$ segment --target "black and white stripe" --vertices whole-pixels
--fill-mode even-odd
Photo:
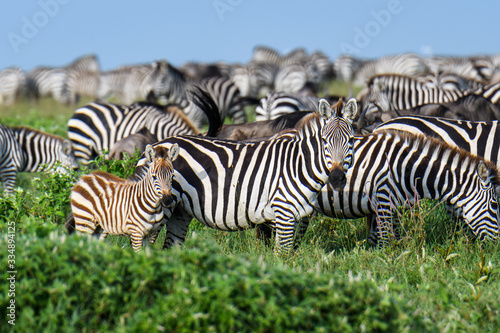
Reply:
[[[398,74],[413,77],[423,75],[427,73],[428,69],[423,58],[413,53],[404,53],[402,54],[394,55],[381,57],[381,58],[369,61],[364,61],[360,67],[355,73],[353,81],[355,85],[360,86],[364,85],[373,77],[377,75],[392,74]]]
[[[71,204],[73,215],[71,222],[66,225],[70,233],[74,230],[99,235],[99,239],[104,239],[108,234],[117,235],[126,235],[130,236],[133,249],[139,251],[145,236],[150,235],[149,240],[153,245],[161,226],[163,204],[169,204],[173,173],[172,161],[177,157],[178,149],[174,144],[168,151],[161,147],[154,149],[149,145],[146,149],[145,153],[149,167],[145,176],[141,181],[135,182],[122,179],[111,174],[99,171],[84,176],[76,183],[71,193]]]
[[[162,60],[147,64],[121,67],[114,70],[100,73],[100,83],[97,92],[97,101],[105,101],[114,96],[120,103],[129,104],[138,100],[143,101],[152,95],[157,96],[163,95],[166,91],[165,84],[165,80],[167,80],[168,70],[168,65],[166,61]]]
[[[26,127],[9,127],[0,125],[0,178],[5,192],[11,193],[15,187],[16,176],[18,172],[37,172],[42,170],[42,167],[49,169],[53,167],[57,161],[61,163],[55,170],[58,172],[66,172],[66,168],[77,168],[77,165],[70,141],[66,139]]]
[[[330,182],[335,189],[343,186],[345,179],[344,174],[351,164],[352,148],[352,119],[356,113],[356,103],[353,98],[343,108],[341,102],[332,110],[326,101],[322,100],[319,107],[320,113],[313,113],[306,117],[299,128],[282,132],[268,140],[253,142],[238,142],[188,136],[181,136],[169,138],[154,145],[168,148],[176,143],[180,147],[179,157],[174,163],[175,173],[172,194],[183,216],[179,217],[178,212],[174,217],[172,211],[165,211],[167,221],[167,232],[165,248],[184,241],[191,217],[212,228],[229,231],[246,229],[265,222],[270,223],[276,230],[276,243],[278,252],[291,250],[297,223],[300,219],[312,213],[317,193],[325,183]],[[141,174],[143,159],[138,162],[138,173]]]
[[[340,191],[335,191],[329,186],[325,186],[318,196],[317,210],[324,215],[340,218],[356,218],[371,216],[372,233],[369,240],[384,246],[392,236],[397,236],[394,227],[395,209],[413,203],[418,198],[428,198],[447,202],[453,214],[462,220],[472,231],[474,235],[480,238],[498,238],[499,228],[498,198],[494,188],[499,184],[496,166],[462,150],[450,146],[436,139],[400,133],[383,132],[354,138],[354,166],[348,170],[346,186]]]
[[[301,111],[317,111],[319,98],[312,96],[300,96],[296,94],[292,94],[279,91],[275,91],[260,99],[259,104],[256,109],[256,121],[273,120],[285,114]]]
[[[498,120],[488,122],[459,120],[435,117],[417,116],[406,116],[392,119],[376,127],[373,132],[377,133],[381,131],[394,130],[433,137],[445,142],[451,146],[455,146],[481,157],[495,164],[500,170],[500,125]]]
[[[25,91],[26,79],[26,75],[23,70],[17,67],[12,67],[4,69],[0,73],[0,105],[11,105],[15,101],[18,96],[22,95]]]
[[[139,103],[128,106],[109,103],[91,103],[77,109],[72,117],[68,122],[68,136],[74,147],[76,158],[85,165],[92,159],[101,155],[104,150],[110,150],[116,142],[145,128],[160,140],[175,135],[198,135],[199,131],[178,107],[172,106],[165,107],[148,103]]]
[[[378,113],[385,113],[393,111],[414,110],[425,105],[453,103],[465,97],[478,88],[474,83],[454,74],[429,75],[417,77],[412,77],[393,74],[395,75],[379,75],[372,77],[366,88],[361,91],[357,97],[363,105],[363,109],[358,124],[359,128],[372,124],[374,115]]]

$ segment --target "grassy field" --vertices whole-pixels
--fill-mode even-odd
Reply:
[[[78,173],[64,175],[21,174],[15,195],[0,198],[1,261],[6,273],[9,255],[15,255],[16,274],[15,297],[9,296],[9,280],[0,281],[0,306],[5,310],[15,298],[16,310],[16,329],[20,332],[100,332],[104,331],[203,332],[290,332],[294,331],[347,332],[499,332],[500,325],[500,243],[472,242],[441,205],[428,201],[419,202],[410,209],[400,210],[403,238],[382,250],[366,244],[366,220],[335,220],[320,216],[312,219],[310,227],[296,253],[281,257],[274,256],[273,249],[256,238],[254,231],[227,233],[206,228],[194,220],[182,249],[162,251],[164,231],[153,247],[137,254],[132,251],[127,238],[110,236],[103,244],[81,235],[67,236],[63,224],[69,211],[69,193]],[[0,123],[7,125],[26,125],[66,137],[66,123],[75,109],[61,106],[48,99],[37,103],[22,103],[0,110]],[[125,177],[135,163],[133,159],[125,162],[108,162],[100,165],[106,170]],[[3,316],[0,331],[10,331],[9,317]],[[8,227],[14,221],[16,228],[15,236],[9,236]]]

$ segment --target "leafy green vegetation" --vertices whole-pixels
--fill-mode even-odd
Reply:
[[[500,243],[473,242],[446,212],[445,207],[430,201],[417,202],[411,209],[401,209],[400,239],[383,250],[367,245],[367,220],[340,220],[319,216],[314,218],[296,253],[281,257],[273,255],[273,248],[255,237],[254,230],[229,233],[208,228],[195,221],[191,224],[186,243],[180,249],[161,250],[165,234],[163,230],[155,245],[135,254],[127,237],[110,236],[102,243],[86,235],[67,235],[63,225],[69,211],[69,194],[73,184],[81,174],[97,167],[126,178],[133,170],[138,155],[124,161],[107,161],[102,158],[89,168],[65,174],[21,174],[14,195],[0,197],[0,260],[6,268],[13,238],[15,243],[16,271],[15,295],[16,309],[16,332],[127,332],[140,331],[163,332],[494,332],[500,331]],[[57,105],[43,119],[45,104],[33,105],[26,103],[1,113],[0,122],[8,125],[23,124],[65,136],[66,123],[73,111]],[[0,307],[6,309],[10,301],[8,279],[0,281]],[[0,328],[3,333],[12,330],[4,314]],[[14,238],[9,236],[8,227],[14,221],[16,229]]]

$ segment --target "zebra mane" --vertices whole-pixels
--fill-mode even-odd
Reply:
[[[121,178],[113,174],[102,171],[98,170],[100,171],[95,171],[90,174],[91,175],[98,176],[106,179],[113,182],[126,184],[127,183],[136,183],[136,181],[127,179]]]
[[[426,145],[430,143],[430,152],[439,151],[450,151],[450,156],[458,156],[460,165],[461,164],[468,159],[470,164],[477,166],[480,161],[484,162],[487,168],[493,173],[492,182],[495,186],[500,185],[500,173],[496,165],[490,161],[483,159],[480,157],[456,146],[453,146],[441,140],[421,134],[414,134],[407,132],[403,132],[395,130],[384,130],[374,134],[365,135],[368,136],[372,135],[376,136],[379,134],[386,136],[398,137],[405,142],[419,150],[423,150]]]

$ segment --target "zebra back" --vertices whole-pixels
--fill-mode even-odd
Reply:
[[[388,130],[394,130],[433,137],[441,140],[452,146],[458,147],[492,162],[500,169],[500,125],[498,120],[488,122],[478,121],[470,121],[450,119],[436,117],[416,116],[406,116],[392,119],[376,127],[373,132],[376,133]]]
[[[256,109],[256,121],[273,120],[285,114],[301,111],[317,111],[319,98],[312,96],[301,96],[279,91],[275,91],[260,99],[259,104]]]
[[[55,169],[58,172],[66,173],[66,168],[76,169],[78,166],[70,140],[61,137],[30,128],[26,127],[13,127],[12,130],[15,137],[19,144],[22,151],[22,160],[19,166],[19,171],[26,172],[34,172],[41,171],[44,165],[48,170],[53,167],[56,162],[60,162],[62,164]]]
[[[176,135],[195,135],[199,133],[196,127],[175,107],[164,107],[149,103],[138,103],[128,106],[105,103],[91,103],[77,109],[68,123],[68,136],[72,143],[75,150],[75,155],[78,160],[85,164],[94,158],[100,155],[106,150],[110,150],[116,142],[145,128],[160,138]]]

